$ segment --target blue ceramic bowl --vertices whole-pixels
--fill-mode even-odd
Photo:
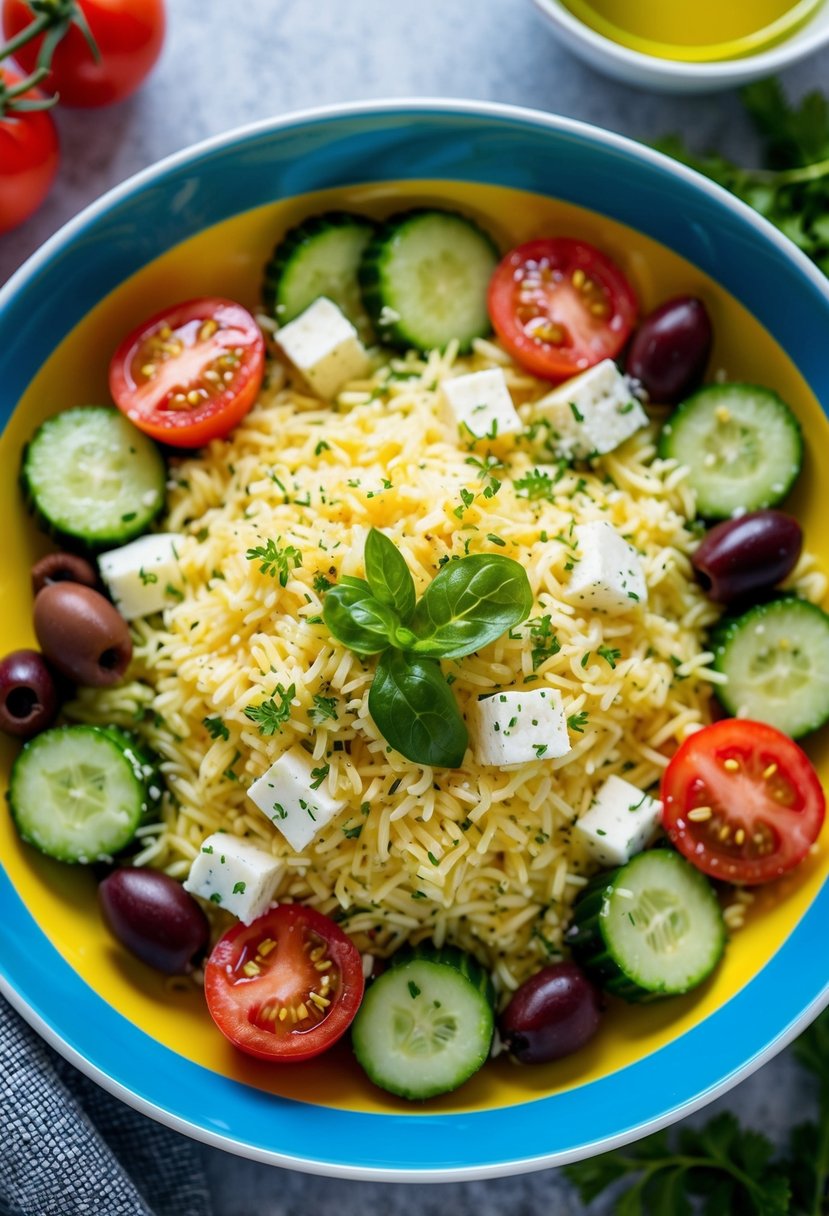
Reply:
[[[0,499],[7,549],[0,573],[4,651],[31,641],[27,568],[36,543],[16,496],[14,475],[22,441],[42,415],[105,392],[108,355],[123,330],[176,297],[216,293],[255,302],[261,268],[278,231],[301,215],[336,203],[383,213],[418,201],[439,200],[477,214],[506,245],[552,229],[605,244],[631,274],[647,308],[672,291],[700,291],[710,303],[720,330],[713,364],[768,380],[794,401],[810,438],[810,466],[799,501],[811,549],[826,549],[817,484],[829,471],[826,424],[817,403],[829,403],[829,285],[811,264],[767,224],[716,186],[635,143],[574,122],[505,107],[437,101],[364,105],[292,116],[231,133],[170,158],[114,190],[63,229],[0,291]],[[481,1082],[438,1104],[412,1110],[370,1089],[342,1052],[324,1067],[277,1072],[240,1060],[214,1032],[198,1000],[167,993],[139,966],[118,958],[99,926],[89,879],[33,857],[4,822],[0,836],[0,921],[7,929],[0,940],[0,989],[47,1040],[100,1084],[153,1117],[210,1143],[266,1161],[341,1176],[416,1180],[482,1177],[559,1164],[635,1138],[701,1106],[781,1049],[829,1000],[825,939],[829,914],[826,845],[738,936],[715,983],[695,998],[620,1014],[584,1055],[537,1072],[496,1063]],[[0,773],[7,770],[13,749],[0,753]],[[827,770],[819,740],[814,759]]]

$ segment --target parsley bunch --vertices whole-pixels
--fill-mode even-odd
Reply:
[[[795,1045],[795,1054],[802,1065],[812,1073],[818,1084],[818,1120],[794,1128],[786,1154],[778,1157],[767,1138],[754,1130],[741,1127],[733,1115],[726,1113],[715,1116],[699,1129],[685,1128],[676,1133],[660,1132],[634,1145],[565,1167],[564,1173],[576,1186],[587,1204],[609,1187],[624,1181],[629,1183],[616,1199],[615,1216],[689,1216],[698,1210],[706,1216],[826,1216],[829,1212],[829,1011],[825,1011]]]
[[[829,276],[829,102],[820,92],[811,92],[795,107],[788,102],[778,81],[770,79],[753,83],[742,91],[743,103],[763,140],[766,168],[754,170],[743,168],[716,154],[698,155],[689,151],[679,136],[668,136],[654,145],[660,150],[712,179],[742,199],[775,225]]]

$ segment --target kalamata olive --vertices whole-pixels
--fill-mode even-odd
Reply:
[[[34,628],[43,653],[58,670],[79,684],[94,687],[103,687],[115,684],[124,676],[132,655],[132,645],[127,624],[110,602],[98,592],[83,585],[69,582],[59,582],[45,586],[36,596],[34,607]]]
[[[530,1064],[552,1061],[578,1050],[592,1038],[598,1028],[601,1015],[601,998],[599,992],[578,966],[570,962],[563,962],[546,967],[534,975],[517,989],[499,1020],[499,1033],[509,1052],[517,1061]]]
[[[33,592],[36,596],[45,586],[58,582],[72,582],[95,588],[98,584],[97,572],[90,562],[79,556],[63,552],[54,552],[46,555],[33,565],[31,575]]]
[[[19,738],[28,739],[47,728],[55,717],[58,707],[58,697],[54,680],[41,654],[34,650],[24,649],[10,653],[0,662],[0,730]]]
[[[188,970],[195,955],[208,947],[209,925],[204,912],[178,882],[163,873],[146,868],[121,868],[113,871],[98,887],[99,900],[103,916],[114,936],[131,952],[148,965],[166,974],[179,974]]]
[[[708,532],[692,557],[698,581],[711,599],[724,604],[730,604],[762,591],[771,589],[789,574],[797,563],[802,548],[802,530],[796,520],[782,512],[770,509],[751,513],[719,523]]]
[[[626,370],[629,375],[640,381],[652,401],[671,405],[681,400],[700,383],[704,374],[712,343],[712,329],[709,315],[703,302],[695,297],[686,296],[672,299],[664,303],[645,318],[631,342],[626,361]]]

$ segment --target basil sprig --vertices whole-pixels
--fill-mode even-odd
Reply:
[[[369,695],[369,709],[378,728],[390,745],[412,762],[435,766],[458,767],[462,762],[468,739],[465,723],[438,661],[466,657],[525,620],[532,608],[533,595],[524,568],[510,558],[492,554],[473,555],[447,562],[417,603],[414,582],[403,557],[389,539],[377,529],[371,529],[365,547],[366,580],[345,576],[327,592],[322,616],[333,637],[360,655],[381,655]]]
[[[323,613],[324,621],[333,635],[350,649],[361,655],[377,654],[387,649],[394,641],[398,620],[394,611],[375,597],[368,582],[360,579],[346,577],[326,593]]]
[[[404,559],[390,539],[377,529],[371,529],[366,542],[364,555],[367,581],[376,599],[394,610],[402,622],[408,621],[415,609],[416,593],[413,579]]]
[[[369,694],[369,709],[376,724],[389,744],[407,758],[415,762],[456,768],[462,763],[467,744],[467,730],[456,701],[436,659],[423,658],[391,648],[381,656]]]
[[[411,648],[417,654],[435,658],[459,659],[490,643],[529,615],[534,599],[524,568],[511,559],[495,555],[482,554],[469,556],[447,564],[434,579],[415,608],[409,625],[416,639]]]

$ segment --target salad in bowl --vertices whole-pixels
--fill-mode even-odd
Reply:
[[[599,1088],[664,1057],[748,995],[814,902],[826,867],[819,740],[829,713],[825,554],[813,504],[815,405],[781,348],[715,280],[635,231],[581,208],[504,187],[404,181],[326,191],[262,207],[179,244],[100,303],[36,376],[15,418],[17,481],[10,489],[29,560],[28,620],[0,660],[0,721],[10,758],[4,855],[75,972],[142,1033],[205,1073],[207,1121],[234,1124],[236,1102],[270,1111],[379,1112],[428,1137],[443,1119],[585,1102],[601,1124]],[[210,1106],[219,1077],[242,1083]]]

